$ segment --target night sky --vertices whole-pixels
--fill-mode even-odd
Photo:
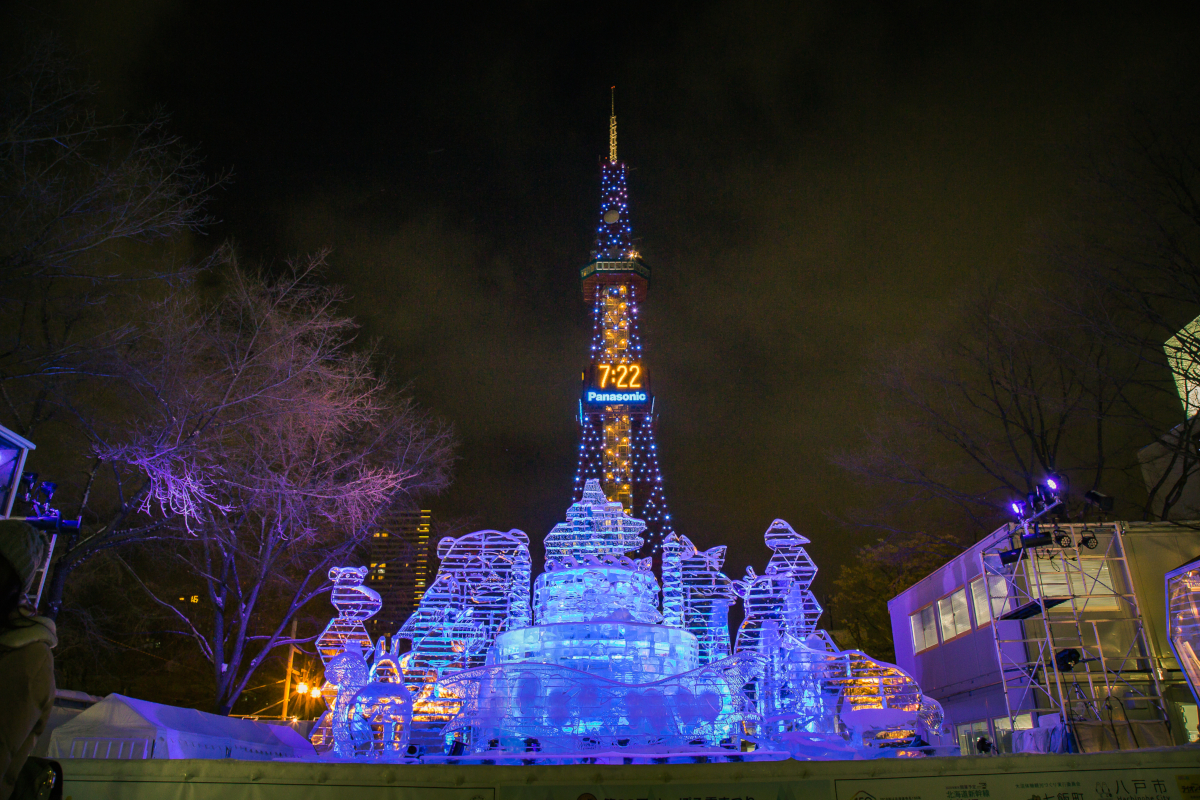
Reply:
[[[678,529],[702,547],[729,543],[728,575],[766,564],[761,532],[779,516],[813,539],[810,551],[828,579],[856,545],[874,537],[837,524],[861,499],[860,490],[827,459],[832,450],[855,443],[877,400],[866,367],[881,353],[925,334],[981,281],[1003,280],[1038,255],[1041,240],[1075,212],[1080,147],[1198,68],[1196,25],[1145,2],[1046,10],[1043,3],[790,3],[494,4],[484,11],[465,4],[272,4],[167,0],[10,3],[0,25],[10,43],[20,20],[58,31],[102,82],[106,107],[137,116],[160,104],[172,115],[172,129],[201,150],[211,171],[235,174],[212,204],[218,220],[199,248],[232,238],[245,259],[269,263],[327,246],[333,249],[328,278],[348,287],[350,311],[422,403],[455,423],[463,443],[455,486],[432,506],[440,519],[469,518],[474,527],[521,528],[538,542],[569,505],[577,435],[574,414],[590,331],[577,276],[591,248],[598,204],[598,158],[606,152],[610,86],[616,84],[621,158],[629,163],[633,230],[654,277],[642,322],[659,411],[659,445],[667,495]]]

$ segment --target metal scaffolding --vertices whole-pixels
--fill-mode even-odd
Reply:
[[[994,623],[992,629],[1011,730],[1015,734],[1019,719],[1030,713],[1035,721],[1048,716],[1069,728],[1082,751],[1136,748],[1171,744],[1159,672],[1134,590],[1123,542],[1124,523],[1013,526],[980,552]]]

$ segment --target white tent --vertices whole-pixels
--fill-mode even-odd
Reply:
[[[315,751],[309,742],[289,727],[227,717],[110,694],[103,700],[52,731],[48,758],[199,759],[222,759],[262,760],[315,757]]]

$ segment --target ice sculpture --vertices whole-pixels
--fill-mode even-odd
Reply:
[[[363,623],[378,612],[382,604],[380,596],[373,590],[362,585],[368,571],[366,567],[332,567],[329,572],[329,579],[334,583],[331,595],[331,602],[338,614],[326,627],[316,640],[316,645],[323,662],[327,665],[330,659],[343,651],[348,642],[356,641],[362,650],[369,650],[372,646],[371,638]]]
[[[566,521],[555,526],[544,541],[545,556],[547,560],[559,560],[568,555],[580,558],[586,555],[619,555],[638,550],[643,544],[642,534],[647,527],[643,521],[627,515],[621,503],[607,500],[597,479],[587,480],[580,502],[572,504],[566,515]]]
[[[937,702],[923,695],[916,681],[898,667],[878,661],[859,651],[840,651],[819,631],[803,643],[785,634],[769,665],[759,694],[764,722],[763,735],[787,746],[794,756],[813,758],[845,757],[883,752],[878,749],[917,745],[925,736],[941,727],[942,711]]]
[[[774,520],[764,537],[773,554],[762,577],[749,568],[747,578],[737,582],[736,591],[746,602],[746,616],[738,635],[736,652],[757,652],[764,657],[764,670],[753,686],[763,737],[786,746],[796,758],[848,758],[882,753],[879,748],[910,746],[923,741],[922,735],[940,729],[943,714],[937,702],[923,696],[917,683],[900,668],[876,660],[858,651],[839,651],[826,632],[815,629],[822,612],[809,588],[816,574],[816,566],[802,546],[810,542],[782,520]]]
[[[1194,697],[1200,703],[1200,560],[1185,565],[1166,574],[1167,633],[1170,646],[1183,672]]]
[[[683,559],[686,546],[676,534],[670,533],[662,542],[662,575],[663,611],[662,618],[663,624],[674,627],[685,627],[684,591],[683,586]]]
[[[666,567],[671,588],[670,626],[657,607],[659,587],[648,559],[636,561],[623,554],[641,547],[643,523],[626,515],[620,504],[606,500],[596,480],[589,480],[580,502],[571,506],[565,523],[557,524],[546,540],[546,571],[536,579],[534,594],[535,625],[498,634],[487,665],[445,677],[439,685],[462,696],[462,709],[445,729],[468,753],[576,753],[616,748],[660,752],[673,748],[738,747],[746,727],[754,722],[755,712],[742,688],[760,672],[761,657],[754,653],[733,656],[701,666],[697,636],[682,627],[682,563],[685,548],[674,539],[674,562]]]
[[[325,669],[327,686],[334,686],[335,694],[328,713],[334,753],[341,758],[353,757],[355,751],[350,719],[354,699],[358,691],[368,683],[368,666],[359,643],[356,639],[348,641],[342,651],[328,660]]]
[[[720,571],[726,555],[726,546],[715,547],[700,552],[686,536],[681,536],[681,578],[683,598],[683,615],[685,627],[697,637],[699,646],[699,662],[702,666],[730,656],[730,638],[728,620],[729,610],[737,598],[732,581]]]
[[[339,695],[339,681],[331,678],[331,660],[343,653],[352,642],[360,653],[371,648],[371,639],[364,622],[378,612],[382,605],[380,597],[375,591],[362,585],[368,571],[366,567],[332,567],[327,575],[332,582],[331,601],[337,613],[316,640],[317,651],[325,667],[326,681],[320,692],[328,710],[315,725],[311,739],[315,746],[324,749],[330,745],[333,719]]]
[[[486,529],[459,537],[446,537],[439,541],[437,554],[441,562],[436,577],[423,596],[415,613],[407,620],[396,636],[411,641],[411,650],[400,659],[400,667],[413,701],[412,741],[419,744],[440,746],[440,730],[458,711],[460,704],[452,690],[438,691],[437,680],[447,673],[484,665],[487,652],[497,634],[530,625],[530,560],[527,534],[516,529],[506,533]]]
[[[387,648],[385,638],[381,636],[376,647],[370,675],[372,680],[355,693],[348,712],[350,737],[354,742],[354,756],[380,760],[397,760],[402,757],[410,739],[413,707],[412,697],[404,682],[400,667],[399,637],[393,637],[391,650]]]
[[[439,543],[441,567],[417,609],[390,644],[378,641],[369,670],[362,654],[363,622],[379,605],[360,585],[363,570],[333,570],[339,615],[322,634],[323,656],[341,647],[327,662],[327,675],[336,692],[330,699],[330,728],[337,756],[399,762],[409,741],[453,754],[442,758],[586,759],[613,752],[706,759],[747,758],[743,750],[757,748],[755,757],[853,758],[930,752],[923,739],[942,724],[941,710],[904,671],[856,651],[841,651],[817,625],[822,612],[810,590],[817,568],[803,547],[808,541],[783,520],[774,520],[764,536],[772,555],[762,576],[749,567],[745,579],[734,582],[722,573],[724,546],[701,551],[684,535],[664,539],[661,590],[650,560],[629,557],[642,543],[644,524],[604,497],[596,481],[588,481],[582,498],[547,536],[545,569],[530,588],[528,537],[522,532],[481,531]],[[727,614],[736,597],[745,600],[745,617],[731,655]],[[400,654],[400,639],[412,640],[411,651]]]
[[[779,636],[786,633],[801,641],[814,631],[823,611],[809,589],[817,571],[816,566],[802,546],[810,541],[797,532],[784,520],[775,519],[765,533],[766,544],[773,552],[763,576],[758,576],[752,567],[747,567],[747,577],[735,582],[735,593],[744,600],[745,617],[738,631],[735,651],[740,652],[761,652],[776,645]]]

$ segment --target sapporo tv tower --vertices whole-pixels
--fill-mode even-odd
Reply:
[[[650,271],[635,248],[628,218],[627,168],[617,157],[617,126],[614,107],[610,121],[608,158],[601,161],[601,208],[592,260],[579,271],[585,300],[591,307],[593,330],[589,366],[584,373],[579,412],[581,432],[573,499],[580,501],[587,479],[598,478],[608,500],[621,502],[627,513],[646,522],[645,541],[650,553],[658,553],[664,538],[674,530],[665,500],[655,437],[655,404],[645,363],[639,325],[640,310],[648,291]]]

